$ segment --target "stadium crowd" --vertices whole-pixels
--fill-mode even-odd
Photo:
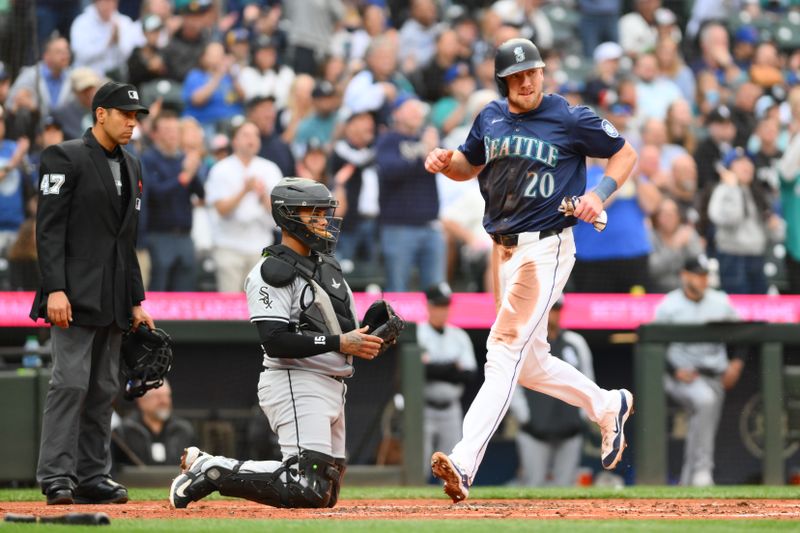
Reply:
[[[610,223],[602,234],[581,223],[576,228],[578,260],[569,292],[666,292],[680,287],[680,271],[686,259],[705,252],[712,260],[714,282],[728,293],[800,292],[800,4],[787,0],[697,0],[693,2],[650,0],[411,0],[41,0],[0,5],[0,290],[28,290],[37,286],[34,219],[39,157],[45,146],[81,136],[91,124],[90,102],[106,78],[133,83],[149,108],[128,148],[143,160],[145,191],[138,244],[148,290],[242,290],[244,275],[276,233],[268,202],[270,188],[283,176],[298,175],[326,182],[340,199],[343,230],[337,253],[357,290],[374,283],[387,291],[421,290],[447,280],[459,291],[491,290],[485,272],[491,242],[481,227],[483,203],[476,181],[457,183],[426,173],[422,161],[433,146],[458,147],[482,106],[497,97],[494,76],[494,48],[515,35],[532,39],[544,54],[546,91],[561,94],[573,104],[592,106],[635,146],[640,157],[635,173],[607,207]],[[589,187],[605,174],[598,161],[587,161]]]

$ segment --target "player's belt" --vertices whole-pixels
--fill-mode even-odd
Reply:
[[[496,234],[493,233],[489,235],[495,243],[505,246],[517,246],[521,234]],[[552,236],[558,235],[562,232],[563,228],[556,228],[540,231],[538,236],[539,240]]]

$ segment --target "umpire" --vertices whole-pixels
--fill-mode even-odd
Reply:
[[[46,148],[41,158],[36,238],[42,284],[36,295],[30,315],[32,319],[45,318],[52,326],[51,331],[54,366],[45,405],[37,477],[48,504],[97,503],[125,503],[128,499],[127,489],[110,479],[110,429],[112,402],[119,390],[120,345],[123,332],[142,323],[154,328],[152,318],[141,306],[145,294],[135,246],[142,191],[142,172],[140,162],[121,147],[130,141],[138,113],[147,113],[134,86],[110,81],[98,90],[92,102],[93,125],[82,137]]]

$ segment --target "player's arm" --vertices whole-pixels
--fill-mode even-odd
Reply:
[[[470,179],[477,175],[483,167],[470,164],[465,155],[460,150],[449,150],[441,148],[434,148],[428,155],[425,162],[425,166],[426,170],[432,173],[441,173],[455,181],[465,181]]]
[[[608,159],[605,175],[596,187],[582,196],[574,212],[575,217],[587,222],[593,222],[603,209],[604,204],[609,197],[624,184],[636,164],[638,157],[635,150],[627,140],[624,145]]]
[[[372,360],[377,354],[382,342],[380,338],[366,334],[367,326],[339,335],[328,335],[311,333],[299,335],[291,330],[288,323],[277,320],[261,320],[255,322],[263,347],[269,357],[300,359],[332,351],[336,351]]]

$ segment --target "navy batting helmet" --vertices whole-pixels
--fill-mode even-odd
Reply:
[[[538,49],[530,40],[522,38],[515,38],[506,41],[499,46],[496,52],[495,59],[495,78],[500,94],[505,97],[508,96],[508,88],[507,83],[504,78],[515,73],[530,69],[543,68],[545,64]]]
[[[273,188],[271,195],[272,215],[277,225],[301,241],[311,249],[321,253],[332,253],[339,236],[341,218],[333,216],[338,203],[326,186],[307,178],[285,177]],[[328,223],[324,230],[317,228],[301,219],[299,209],[306,207],[314,208],[313,216],[324,216]]]

